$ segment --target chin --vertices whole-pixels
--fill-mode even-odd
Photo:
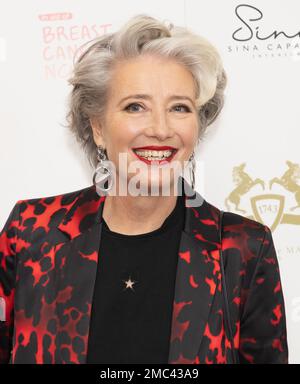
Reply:
[[[148,194],[151,195],[151,189],[153,194],[154,195],[161,194],[163,188],[165,192],[164,195],[170,195],[172,191],[171,187],[173,186],[174,182],[173,178],[172,177],[164,179],[162,175],[157,177],[153,177],[148,179],[143,180],[143,184],[148,190]]]

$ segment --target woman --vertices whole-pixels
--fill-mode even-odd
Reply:
[[[221,211],[201,197],[194,189],[194,149],[207,128],[222,110],[226,77],[218,52],[208,41],[182,28],[166,24],[146,15],[139,15],[129,20],[118,32],[98,38],[80,57],[74,67],[68,117],[69,126],[87,153],[91,164],[96,167],[92,185],[82,189],[54,196],[17,201],[5,224],[0,236],[0,291],[2,310],[0,326],[0,362],[5,363],[119,363],[288,363],[288,353],[284,301],[277,258],[271,232],[268,226],[227,211],[222,218]],[[182,175],[182,170],[191,170],[191,186]],[[167,187],[173,187],[174,193],[163,194]],[[143,193],[136,193],[138,184]]]

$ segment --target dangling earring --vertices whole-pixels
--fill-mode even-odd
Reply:
[[[189,167],[190,173],[190,177],[192,189],[194,190],[195,184],[195,169],[196,165],[195,163],[195,159],[194,150],[193,152],[189,159],[190,165],[190,169]]]
[[[112,165],[111,165],[110,161],[107,160],[107,158],[104,147],[100,145],[98,146],[97,147],[97,160],[99,161],[95,169],[95,171],[93,177],[93,183],[96,187],[97,193],[101,196],[107,192],[112,188],[114,180],[113,173]],[[105,189],[104,185],[108,180],[108,187],[106,188]]]

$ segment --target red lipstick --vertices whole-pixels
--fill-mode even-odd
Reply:
[[[141,147],[134,147],[131,149],[136,150],[159,150],[157,151],[162,150],[176,150],[176,148],[171,146],[145,146]]]

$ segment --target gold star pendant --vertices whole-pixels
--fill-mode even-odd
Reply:
[[[126,288],[125,286],[124,290],[129,288],[133,290],[134,290],[133,288],[133,284],[137,283],[135,282],[137,281],[132,281],[131,279],[131,275],[128,280],[122,280],[125,282]]]

